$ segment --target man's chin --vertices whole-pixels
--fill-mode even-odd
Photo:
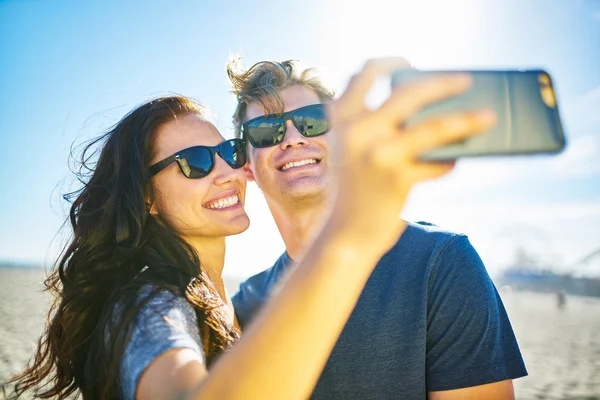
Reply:
[[[316,200],[321,201],[325,199],[326,193],[326,186],[321,180],[309,179],[302,179],[294,182],[293,184],[281,187],[283,197],[295,203],[304,202],[312,202]]]

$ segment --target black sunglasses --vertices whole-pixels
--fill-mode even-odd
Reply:
[[[195,146],[184,149],[156,163],[149,168],[150,177],[154,176],[173,162],[177,162],[182,172],[187,178],[194,179],[202,178],[208,176],[214,167],[216,154],[218,154],[231,168],[236,169],[243,167],[247,162],[245,142],[241,139],[230,139],[216,146]]]
[[[286,121],[291,120],[298,131],[305,137],[313,137],[323,135],[329,131],[329,124],[326,118],[325,104],[314,104],[286,112],[282,114],[270,114],[251,119],[242,124],[242,134],[244,139],[248,139],[254,148],[261,148],[273,146],[282,142],[285,136],[286,130]]]

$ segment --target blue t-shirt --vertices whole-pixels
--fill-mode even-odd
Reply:
[[[410,223],[399,241],[379,262],[369,279],[327,363],[312,395],[311,399],[425,399],[428,392],[470,387],[525,376],[527,372],[511,326],[502,302],[481,260],[466,236],[447,232],[426,223]],[[233,300],[237,317],[243,328],[267,299],[270,291],[293,262],[285,252],[273,267],[243,282]],[[290,315],[290,324],[295,320]]]
[[[121,398],[128,400],[135,399],[136,388],[142,373],[154,359],[169,349],[180,348],[189,348],[197,352],[200,360],[205,363],[201,337],[196,316],[194,310],[184,297],[175,294],[167,290],[162,290],[142,307],[135,320],[131,338],[126,346],[120,368]],[[147,286],[142,289],[140,300],[144,299],[152,290],[152,286]]]

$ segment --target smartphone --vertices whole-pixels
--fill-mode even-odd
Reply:
[[[495,127],[483,134],[429,151],[421,156],[422,161],[449,161],[468,156],[496,156],[547,153],[558,153],[564,149],[566,143],[560,117],[552,80],[549,74],[542,70],[464,71],[430,71],[413,69],[396,71],[392,76],[391,83],[393,87],[437,75],[464,72],[471,74],[474,83],[467,91],[454,97],[426,106],[406,121],[407,127],[427,119],[448,114],[473,110],[489,109],[496,113],[497,120]]]

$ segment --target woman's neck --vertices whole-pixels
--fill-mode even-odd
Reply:
[[[222,275],[224,265],[225,253],[225,238],[223,237],[208,238],[204,237],[200,238],[196,237],[186,237],[185,240],[196,250],[201,264],[200,267],[202,271],[206,273],[219,294],[224,301],[227,302]]]

